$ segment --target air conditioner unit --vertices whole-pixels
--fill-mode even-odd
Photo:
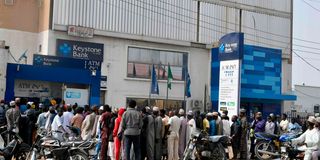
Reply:
[[[5,3],[3,4],[8,5],[14,5],[14,0],[5,0]]]
[[[202,100],[193,100],[192,103],[192,107],[197,109],[202,107],[203,105],[203,104]]]

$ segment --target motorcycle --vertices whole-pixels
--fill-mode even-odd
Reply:
[[[87,153],[81,148],[76,144],[82,144],[77,142],[76,140],[71,138],[71,141],[68,141],[68,137],[66,135],[59,131],[52,131],[48,133],[47,134],[45,130],[41,130],[37,132],[37,136],[36,141],[33,145],[28,156],[28,159],[35,160],[39,157],[44,157],[45,159],[52,160],[87,160],[89,159]],[[65,141],[61,141],[61,139],[57,139],[56,137],[52,136],[53,133],[57,134],[61,134],[64,136],[62,136]]]
[[[11,160],[12,158],[16,160],[25,160],[29,152],[30,148],[30,147],[28,144],[24,143],[21,137],[16,133],[12,131],[7,131],[7,130],[1,133],[0,134],[3,138],[5,135],[9,135],[10,139],[12,139],[6,146],[6,147],[0,149],[0,156],[2,156],[6,159],[4,160]]]
[[[256,155],[258,159],[264,160],[277,158],[286,159],[293,156],[292,154],[296,154],[293,149],[291,145],[290,140],[298,137],[301,133],[302,132],[296,132],[286,133],[279,136],[280,135],[271,134],[260,132],[256,133],[255,134],[256,139],[255,142],[256,144],[254,150]]]
[[[227,157],[225,151],[225,147],[226,149],[229,141],[229,137],[225,136],[209,136],[203,131],[196,131],[192,134],[191,138],[188,143],[184,152],[184,155],[183,160],[188,160],[192,158],[193,153],[196,159],[207,160],[217,159],[218,160],[223,160],[227,159]]]

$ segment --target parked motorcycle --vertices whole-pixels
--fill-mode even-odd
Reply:
[[[48,133],[45,132],[47,131],[41,130],[43,131],[38,131],[38,135],[37,136],[36,141],[33,145],[31,151],[28,156],[28,159],[35,160],[39,157],[43,157],[48,160],[87,160],[89,159],[86,152],[81,148],[77,146],[77,141],[73,140],[72,141],[68,141],[67,142],[68,137],[58,131],[52,131]],[[53,133],[60,134],[62,134],[64,138],[66,141],[62,141],[52,136]]]
[[[30,148],[30,147],[28,144],[24,143],[21,137],[16,133],[12,131],[7,131],[7,130],[3,132],[0,135],[3,137],[7,135],[10,135],[8,136],[11,140],[12,139],[6,146],[6,147],[0,149],[0,156],[2,156],[7,160],[15,159],[16,160],[26,160],[26,158],[29,152]]]
[[[278,158],[284,159],[294,156],[291,154],[296,154],[293,149],[291,145],[290,140],[298,137],[301,133],[302,132],[296,132],[286,133],[279,136],[280,135],[271,134],[260,132],[256,133],[255,134],[256,139],[255,141],[256,145],[255,146],[255,155],[256,155],[258,159],[264,160]]]
[[[192,155],[193,153],[196,159],[207,160],[217,159],[218,160],[223,160],[227,159],[225,151],[225,147],[226,149],[228,144],[229,138],[226,136],[208,136],[205,132],[201,131],[194,131],[196,132],[192,133],[192,137],[189,141],[184,152],[184,155],[183,160],[187,160],[191,159],[193,155]]]

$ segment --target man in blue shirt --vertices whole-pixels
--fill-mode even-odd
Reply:
[[[216,122],[213,117],[213,114],[212,113],[208,113],[207,116],[208,121],[209,119],[209,127],[210,125],[209,130],[209,136],[213,136],[216,135]]]

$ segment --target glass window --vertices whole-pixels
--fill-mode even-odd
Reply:
[[[156,106],[160,108],[160,109],[173,110],[177,110],[183,107],[183,101],[181,100],[170,100],[170,98],[167,102],[167,106],[166,104],[166,100],[164,99],[150,99],[150,106]],[[148,103],[148,99],[144,98],[127,98],[127,107],[130,100],[135,100],[137,103],[137,105],[139,108],[149,106]]]
[[[154,65],[156,70],[158,80],[163,80],[167,79],[168,69],[168,64],[170,64],[174,80],[184,80],[184,72],[183,74],[184,69],[182,68],[187,67],[188,58],[188,54],[184,52],[164,51],[160,50],[140,48],[134,47],[129,47],[128,52],[127,75],[128,77],[135,78],[145,78],[149,79],[151,76],[152,65]]]

